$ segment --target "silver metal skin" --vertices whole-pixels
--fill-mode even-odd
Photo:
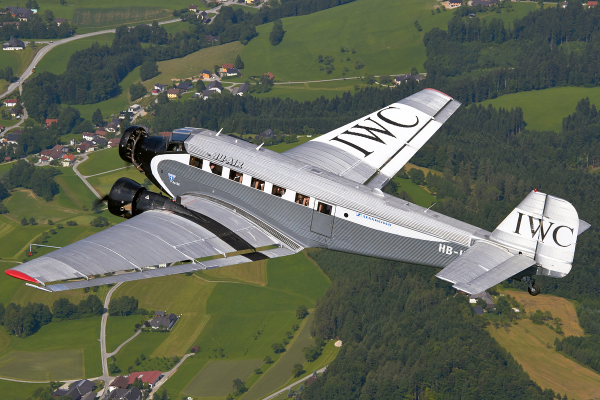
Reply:
[[[172,131],[179,143],[174,150],[155,155],[145,173],[185,209],[187,214],[178,214],[171,209],[151,210],[90,237],[7,271],[11,275],[43,286],[27,284],[50,292],[192,271],[294,254],[304,248],[321,248],[444,269],[437,276],[465,293],[479,293],[507,278],[538,274],[561,277],[569,272],[577,234],[589,228],[568,202],[537,192],[530,194],[493,233],[383,193],[381,189],[452,114],[460,104],[444,94],[433,90],[425,90],[282,154],[218,132],[197,128],[184,128]],[[192,263],[163,268],[147,269],[154,265],[188,260]],[[124,270],[130,273],[91,279],[93,275]],[[531,221],[531,239],[524,223],[529,217]],[[69,281],[47,286],[46,282]],[[539,229],[534,231],[534,220],[539,222]]]

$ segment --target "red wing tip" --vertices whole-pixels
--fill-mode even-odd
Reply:
[[[6,274],[12,277],[23,280],[35,283],[40,283],[40,282],[33,278],[19,271],[9,269],[5,271]]]
[[[438,90],[431,88],[426,88],[427,90],[431,90],[441,94],[450,98],[453,99],[452,97]]]

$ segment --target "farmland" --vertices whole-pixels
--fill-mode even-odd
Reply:
[[[527,129],[538,130],[540,131],[549,130],[559,131],[562,127],[562,122],[563,118],[573,113],[578,102],[584,98],[589,97],[591,103],[600,106],[600,88],[568,87],[557,87],[543,90],[523,92],[505,95],[499,97],[495,99],[482,102],[481,104],[485,106],[489,104],[496,108],[501,108],[509,109],[517,107],[521,107],[523,110],[524,119],[527,124]]]
[[[131,166],[131,164],[123,161],[119,155],[118,148],[112,148],[88,154],[88,160],[82,163],[78,166],[78,170],[82,175],[87,176],[98,174],[108,171],[114,170],[119,168]]]
[[[17,76],[23,73],[25,69],[31,62],[35,54],[39,49],[42,45],[38,45],[36,49],[31,47],[27,47],[23,50],[17,51],[2,51],[2,57],[0,57],[0,69],[3,70],[9,65],[13,70],[14,75]]]
[[[194,377],[190,383],[184,390],[184,392],[193,396],[204,397],[223,397],[231,392],[231,384],[233,380],[238,378],[245,382],[249,376],[253,374],[255,369],[261,366],[263,363],[262,359],[248,359],[250,360],[229,361],[221,360],[209,361],[203,369]]]

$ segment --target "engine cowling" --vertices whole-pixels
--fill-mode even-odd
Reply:
[[[188,214],[189,212],[186,208],[163,195],[149,191],[142,185],[128,178],[123,177],[117,180],[111,189],[107,199],[109,211],[114,215],[128,219],[147,211],[152,210],[168,210],[182,214]]]

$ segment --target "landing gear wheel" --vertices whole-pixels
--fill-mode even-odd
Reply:
[[[539,285],[534,282],[528,288],[528,290],[529,294],[533,296],[538,296],[536,295],[540,294],[540,290]]]

